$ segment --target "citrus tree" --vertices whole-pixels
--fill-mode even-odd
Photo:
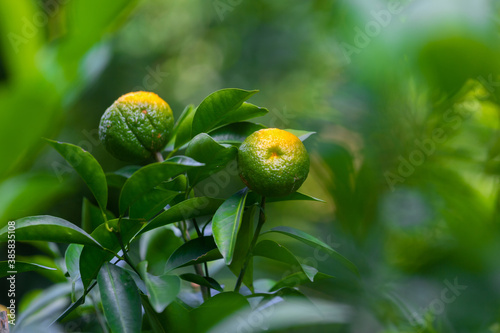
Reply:
[[[112,172],[106,172],[89,152],[73,144],[47,140],[48,144],[64,157],[87,184],[94,198],[83,199],[81,227],[55,216],[30,216],[14,221],[0,231],[0,241],[7,242],[13,229],[17,241],[43,241],[69,244],[61,261],[66,278],[66,292],[72,301],[70,306],[47,323],[47,330],[55,329],[89,312],[98,319],[94,322],[102,331],[123,332],[154,331],[234,332],[236,327],[245,331],[288,327],[307,324],[334,324],[346,321],[345,307],[319,301],[312,302],[299,290],[301,284],[332,277],[307,264],[279,242],[278,235],[288,237],[324,252],[356,273],[356,267],[331,247],[316,237],[286,225],[264,231],[268,203],[296,200],[322,201],[297,191],[307,177],[311,161],[303,142],[313,133],[301,130],[269,129],[248,119],[265,115],[269,110],[246,102],[256,92],[239,89],[222,89],[209,95],[196,107],[188,105],[175,123],[170,106],[156,94],[148,92],[134,92],[121,96],[103,114],[99,127],[100,138],[107,150],[117,158],[134,164]],[[289,265],[290,271],[280,280],[253,280],[253,258],[259,256]],[[41,322],[33,313],[52,302],[48,296],[26,307],[18,317],[18,330],[29,330]],[[238,190],[227,198],[220,195],[229,184],[215,181],[214,174],[224,174]],[[19,261],[14,264],[17,272],[48,269],[40,264]],[[223,267],[234,275],[233,283],[221,284],[215,277]],[[211,193],[202,193],[198,187],[202,183],[211,185]],[[3,262],[2,274],[7,275],[7,262]]]

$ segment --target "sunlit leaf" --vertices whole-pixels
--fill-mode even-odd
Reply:
[[[225,260],[226,265],[229,265],[232,261],[235,249],[237,236],[241,223],[245,206],[245,202],[248,192],[248,188],[245,188],[233,195],[222,204],[214,215],[212,222],[212,230],[215,241],[219,249]]]

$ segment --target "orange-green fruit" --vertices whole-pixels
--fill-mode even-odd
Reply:
[[[172,134],[174,123],[174,119],[170,106],[156,94],[149,92],[140,91],[128,93],[119,98],[106,110],[101,119],[99,127],[99,136],[105,147],[112,155],[121,160],[131,162],[140,162],[149,158],[153,153],[161,151],[167,144]]]
[[[300,139],[292,133],[282,130],[274,128],[270,128],[257,131],[250,135],[242,144],[239,149],[238,156],[238,164],[241,178],[248,187],[255,192],[263,196],[274,197],[285,196],[294,193],[303,183],[306,179],[309,171],[310,161],[308,153]]]

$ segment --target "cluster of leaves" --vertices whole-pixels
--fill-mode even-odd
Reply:
[[[300,262],[292,252],[273,239],[274,235],[281,234],[326,252],[340,260],[351,270],[356,271],[354,265],[322,241],[302,231],[289,227],[277,227],[266,232],[266,239],[258,240],[265,217],[263,198],[245,187],[226,199],[195,195],[195,186],[235,161],[239,145],[248,135],[264,126],[246,120],[267,114],[267,110],[244,101],[257,92],[238,89],[223,89],[209,95],[198,107],[187,106],[175,126],[174,136],[164,152],[166,160],[142,166],[129,166],[107,174],[92,155],[76,145],[48,140],[49,144],[62,155],[84,180],[95,198],[95,204],[87,199],[83,200],[81,228],[70,222],[53,216],[33,216],[16,220],[16,240],[70,243],[64,256],[66,283],[72,286],[64,290],[71,295],[72,304],[52,322],[65,322],[77,307],[88,305],[86,301],[94,287],[98,286],[100,302],[91,297],[91,302],[99,304],[95,309],[97,316],[102,311],[107,325],[114,332],[137,332],[143,330],[162,332],[170,330],[197,331],[219,330],[216,325],[231,325],[231,315],[238,312],[239,318],[261,311],[271,304],[282,303],[281,307],[275,309],[269,327],[281,327],[309,321],[316,323],[343,322],[345,310],[329,304],[303,308],[310,301],[296,288],[303,283],[332,277]],[[252,256],[262,256],[294,267],[294,273],[266,286],[254,286]],[[222,285],[209,274],[208,263],[221,260],[237,278],[234,290]],[[267,203],[288,200],[318,200],[300,192],[281,198],[268,198]],[[16,262],[16,271],[43,270],[48,267],[26,262]],[[119,191],[116,213],[109,210],[109,188]],[[289,129],[304,141],[312,133]],[[8,227],[0,230],[0,242],[7,242]],[[7,262],[1,262],[3,276],[7,274]],[[196,275],[185,270],[189,266],[195,268]],[[291,312],[296,313],[293,319],[288,318]],[[321,316],[322,311],[328,311],[328,316]]]

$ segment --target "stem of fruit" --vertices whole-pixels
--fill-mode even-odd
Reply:
[[[161,163],[162,162],[164,162],[164,159],[162,154],[160,153],[162,152],[155,152],[155,157],[157,161]]]
[[[248,252],[241,270],[236,283],[234,291],[239,292],[245,274],[248,266],[253,255],[253,251],[256,244],[261,231],[262,227],[266,220],[265,211],[265,197],[263,196],[261,201],[259,218],[257,227],[249,248]]]

